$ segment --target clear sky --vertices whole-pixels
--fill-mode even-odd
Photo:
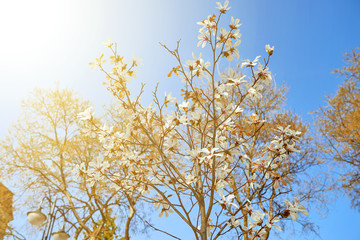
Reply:
[[[180,85],[180,81],[169,80],[166,75],[176,62],[157,42],[161,42],[174,49],[176,41],[181,38],[181,52],[184,60],[191,58],[191,52],[198,53],[202,50],[196,47],[199,26],[195,24],[215,11],[216,1],[204,0],[193,1],[189,0],[176,1],[160,0],[147,1],[99,0],[58,1],[40,0],[25,1],[13,0],[0,2],[0,27],[1,31],[0,46],[0,82],[0,111],[3,115],[0,119],[0,137],[4,137],[11,123],[16,120],[20,110],[20,100],[25,98],[34,87],[49,88],[55,86],[55,82],[59,82],[61,87],[68,87],[74,89],[100,109],[102,104],[109,102],[110,96],[101,84],[105,77],[99,71],[91,71],[88,63],[107,49],[101,43],[109,37],[118,43],[120,54],[129,57],[133,55],[143,59],[137,80],[147,83],[149,95],[156,82],[160,82],[160,91],[175,92]],[[241,22],[242,43],[239,48],[241,59],[253,58],[258,55],[264,55],[264,44],[275,45],[275,52],[270,67],[278,83],[284,82],[291,88],[288,95],[287,107],[298,113],[306,120],[311,120],[309,113],[324,104],[325,94],[333,94],[341,80],[330,72],[335,68],[343,67],[343,53],[360,45],[360,1],[356,0],[333,1],[329,0],[303,0],[299,1],[277,0],[232,0],[229,15],[239,18]],[[360,214],[349,207],[349,200],[344,196],[329,206],[330,214],[320,219],[314,210],[310,218],[320,225],[320,239],[359,239]]]

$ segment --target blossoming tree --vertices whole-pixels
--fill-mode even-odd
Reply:
[[[139,96],[132,97],[128,87],[129,81],[136,76],[137,59],[127,62],[117,52],[116,44],[108,40],[105,44],[113,52],[110,58],[111,70],[106,70],[104,54],[90,64],[106,73],[106,80],[105,84],[118,103],[117,108],[112,114],[116,124],[101,127],[92,121],[93,117],[90,109],[79,116],[88,124],[84,132],[98,137],[108,151],[97,169],[101,169],[100,173],[84,169],[91,181],[110,181],[114,190],[129,193],[129,203],[132,198],[153,204],[159,210],[159,217],[175,214],[190,227],[195,239],[218,239],[227,234],[233,234],[239,239],[268,239],[270,233],[274,227],[280,232],[283,220],[289,218],[296,221],[301,213],[309,215],[296,196],[293,200],[285,200],[290,196],[291,188],[287,183],[291,175],[288,170],[290,157],[300,152],[298,144],[300,140],[301,132],[288,126],[278,126],[264,137],[258,133],[270,125],[257,107],[267,89],[271,86],[272,77],[268,66],[275,47],[265,46],[267,56],[261,65],[259,56],[252,60],[245,60],[240,65],[240,71],[231,70],[218,76],[216,72],[217,67],[223,59],[230,61],[240,56],[237,47],[240,43],[239,19],[232,18],[228,29],[220,27],[220,21],[230,8],[226,0],[224,4],[217,3],[219,12],[209,16],[198,24],[200,25],[198,46],[209,49],[211,56],[209,61],[193,55],[193,59],[183,62],[179,53],[180,41],[174,50],[162,45],[177,61],[177,65],[172,68],[168,76],[177,75],[184,84],[181,101],[169,94],[163,99],[159,97],[155,88],[153,103],[146,107],[141,104],[140,98],[144,89],[143,84]],[[129,213],[136,211],[136,204],[129,204]]]

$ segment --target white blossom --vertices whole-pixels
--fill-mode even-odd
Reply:
[[[94,111],[92,107],[87,108],[84,112],[78,114],[78,118],[81,120],[83,120],[83,121],[92,119],[93,115],[94,115]]]
[[[270,57],[272,55],[274,50],[274,46],[272,47],[271,48],[269,44],[268,43],[265,47],[266,51]]]
[[[216,2],[217,6],[217,7],[221,13],[225,14],[227,10],[228,10],[232,7],[228,7],[229,3],[229,1],[227,0],[223,3],[225,4],[223,6],[220,2]]]

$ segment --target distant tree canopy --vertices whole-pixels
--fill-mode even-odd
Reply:
[[[115,230],[121,231],[121,227],[116,228],[112,225],[120,223],[123,216],[119,216],[115,219],[112,215],[118,214],[121,207],[125,208],[123,195],[109,189],[109,187],[101,183],[89,184],[84,174],[79,174],[76,170],[79,165],[86,168],[96,165],[97,159],[102,157],[102,147],[98,139],[89,137],[81,132],[81,122],[77,115],[90,106],[88,101],[84,101],[72,91],[67,89],[44,90],[36,89],[31,96],[22,103],[23,112],[19,119],[9,131],[8,136],[0,143],[1,153],[2,178],[7,180],[8,185],[16,189],[19,197],[23,192],[33,196],[28,200],[24,199],[20,205],[35,208],[43,196],[53,201],[57,195],[59,224],[65,223],[65,228],[75,240],[79,237],[95,239],[103,234],[107,236],[112,233],[115,237]],[[97,119],[92,120],[99,123]],[[48,201],[44,201],[45,206]]]
[[[346,80],[339,87],[335,95],[327,97],[327,105],[320,108],[317,117],[317,123],[320,130],[325,139],[323,147],[324,152],[337,162],[344,165],[346,170],[342,175],[340,179],[342,187],[351,198],[353,207],[360,209],[360,49],[358,48],[345,54],[345,60],[346,64],[343,68],[333,71]]]

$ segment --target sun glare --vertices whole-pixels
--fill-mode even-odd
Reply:
[[[27,62],[27,65],[34,65],[39,58],[46,58],[54,52],[58,46],[67,41],[67,36],[74,30],[71,26],[74,16],[74,9],[70,8],[66,8],[68,1],[56,1],[36,0],[34,1],[3,1],[1,5],[0,16],[2,35],[0,42],[0,46],[2,55],[2,61],[23,63]]]

